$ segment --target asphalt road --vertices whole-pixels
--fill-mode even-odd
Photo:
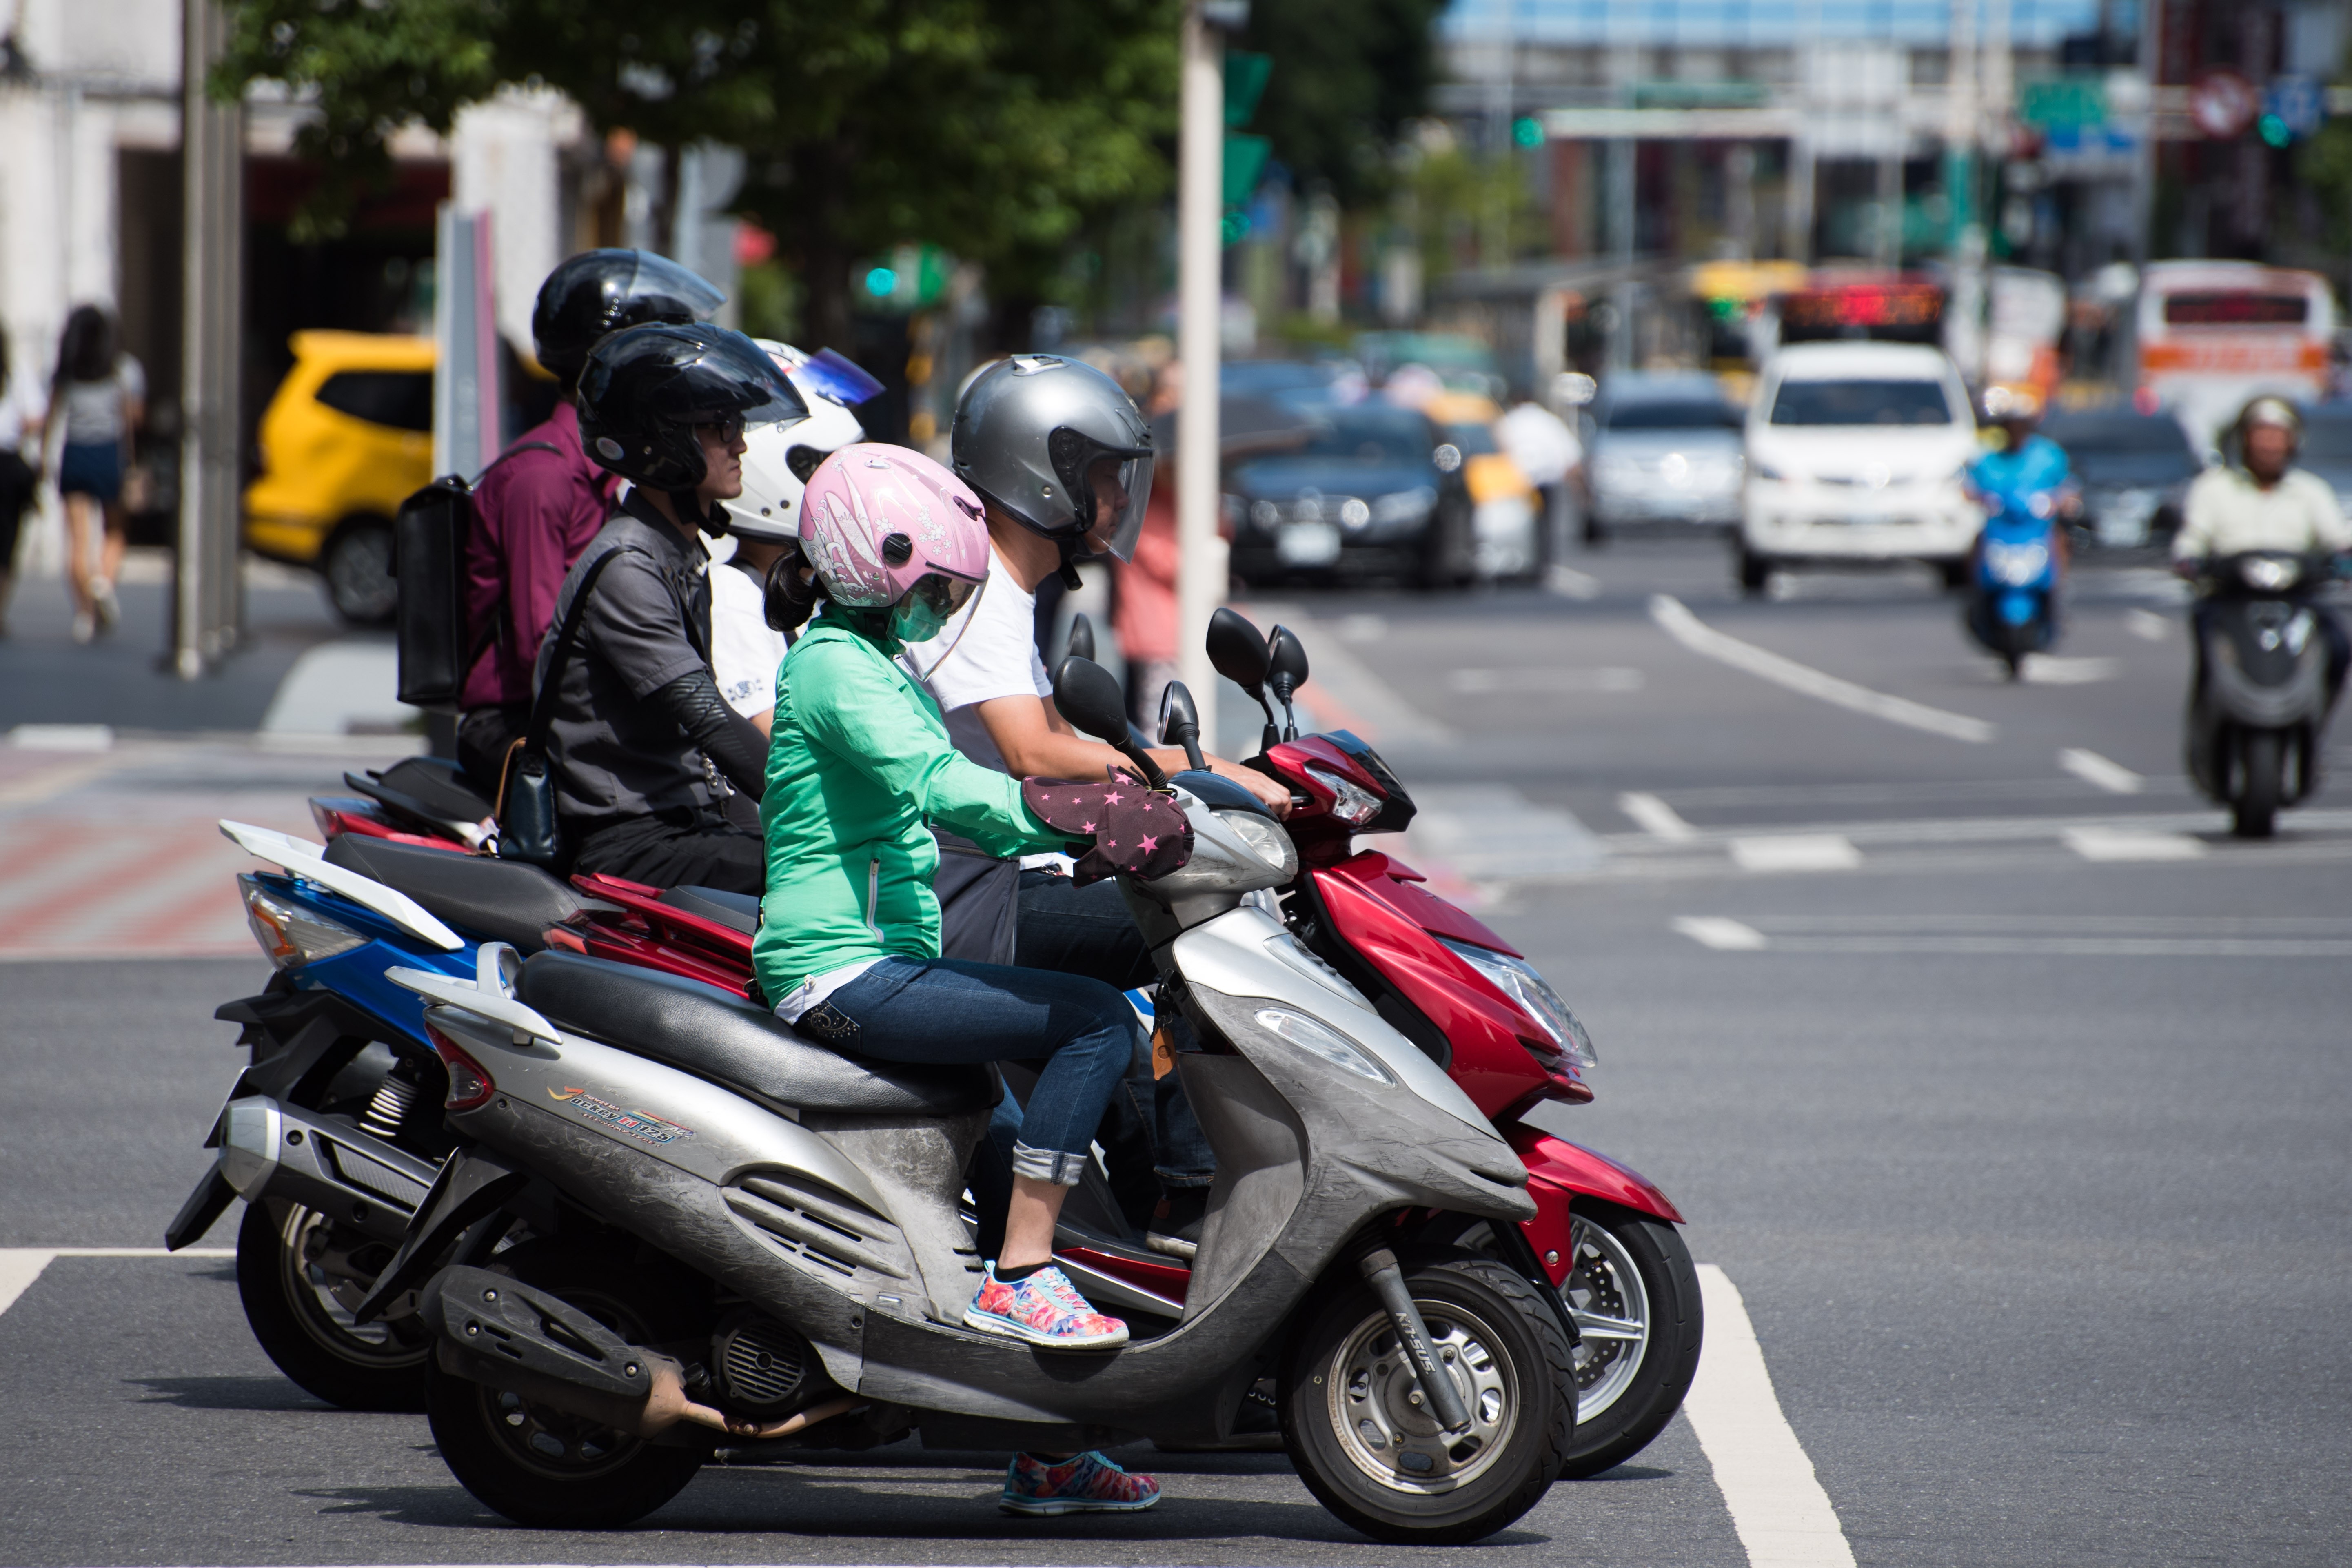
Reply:
[[[2182,617],[2160,576],[2136,568],[2083,572],[2061,658],[2022,687],[1996,682],[1925,578],[1802,577],[1767,601],[1737,603],[1714,549],[1633,543],[1580,562],[1563,594],[1287,595],[1282,611],[1328,659],[1325,712],[1391,721],[1378,743],[1433,809],[1407,847],[1542,967],[1588,1023],[1602,1054],[1595,1105],[1546,1114],[1559,1130],[1643,1169],[1684,1208],[1693,1253],[1738,1287],[1784,1415],[1862,1564],[2335,1563],[2352,1537],[2352,1182],[2343,1122],[2352,1101],[2352,816],[2326,795],[2266,846],[2235,843],[2177,776]],[[1015,1525],[990,1505],[1002,1458],[890,1450],[847,1463],[708,1470],[669,1506],[622,1537],[520,1531],[480,1510],[437,1462],[422,1418],[331,1412],[278,1377],[245,1332],[228,1266],[217,1259],[58,1257],[0,1320],[0,1552],[5,1563],[622,1562],[1311,1563],[1454,1557],[1499,1563],[1747,1564],[1713,1462],[1685,1419],[1618,1472],[1559,1488],[1515,1527],[1478,1548],[1421,1554],[1374,1548],[1323,1513],[1276,1458],[1126,1456],[1162,1475],[1169,1500],[1135,1518]],[[195,1144],[230,1076],[232,1030],[208,1013],[261,979],[259,961],[20,963],[0,968],[1,1247],[148,1247],[207,1161]],[[1990,727],[1964,740],[1801,694],[1670,635],[1658,595],[1714,632],[1862,689]],[[1511,837],[1538,830],[1580,847],[1565,856]]]

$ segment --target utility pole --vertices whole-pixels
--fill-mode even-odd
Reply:
[[[1182,22],[1179,191],[1179,352],[1183,375],[1179,413],[1177,472],[1179,674],[1198,706],[1203,743],[1214,743],[1217,678],[1206,657],[1205,639],[1209,620],[1225,595],[1228,552],[1217,527],[1222,500],[1219,451],[1224,126],[1223,33],[1247,25],[1247,0],[1188,0]]]
[[[222,51],[228,29],[219,0],[184,0],[183,148],[184,189],[184,314],[180,509],[174,593],[173,672],[192,680],[236,644],[241,628],[243,603],[239,575],[239,366],[241,329],[243,116],[241,103],[217,104],[206,91],[209,70]]]
[[[1982,119],[1979,90],[1977,7],[1975,0],[1957,0],[1950,9],[1948,96],[1945,134],[1945,180],[1948,221],[1948,247],[1953,280],[1952,296],[1946,328],[1946,347],[1971,382],[1981,374],[1986,237],[1978,205],[1979,162]]]

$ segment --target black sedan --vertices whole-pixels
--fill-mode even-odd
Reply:
[[[2204,466],[2178,421],[2168,416],[2115,409],[2058,415],[2049,418],[2041,431],[2066,451],[2074,477],[2081,487],[2084,524],[2098,545],[2109,548],[2131,548],[2162,542],[2179,528],[2184,491]]]
[[[1229,468],[1223,507],[1233,535],[1232,570],[1244,581],[1391,579],[1432,588],[1467,582],[1473,566],[1470,499],[1462,478],[1463,457],[1421,413],[1376,402],[1353,406],[1314,408],[1301,439],[1281,450],[1257,455]]]

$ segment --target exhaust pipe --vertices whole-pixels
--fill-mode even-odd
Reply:
[[[849,1411],[863,1402],[847,1394],[775,1421],[761,1422],[732,1417],[688,1395],[682,1364],[657,1351],[627,1343],[583,1311],[507,1277],[475,1268],[451,1267],[435,1277],[420,1295],[419,1316],[443,1338],[436,1354],[444,1372],[643,1438],[658,1439],[683,1423],[703,1426],[739,1440],[769,1440],[787,1436]]]

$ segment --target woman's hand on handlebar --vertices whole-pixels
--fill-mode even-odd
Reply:
[[[1286,817],[1293,808],[1294,798],[1288,786],[1259,772],[1219,757],[1206,757],[1212,773],[1243,784],[1277,818]]]

